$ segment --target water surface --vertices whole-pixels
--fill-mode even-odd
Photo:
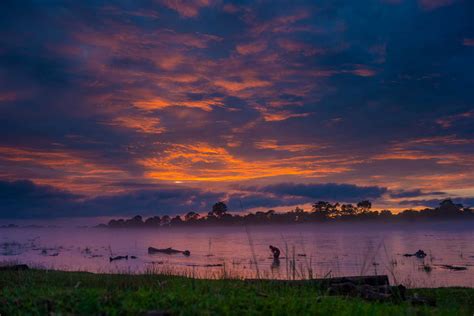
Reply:
[[[378,274],[388,274],[393,283],[401,283],[411,287],[474,286],[474,233],[470,224],[433,224],[421,226],[408,226],[320,224],[310,225],[236,227],[204,227],[172,229],[139,229],[59,228],[16,228],[0,229],[0,261],[19,262],[45,268],[112,273],[142,273],[151,271],[189,275],[208,278],[226,276],[245,278],[300,278]],[[191,256],[175,255],[149,255],[146,250],[150,246],[161,248],[171,247],[191,251]],[[270,244],[279,247],[282,253],[279,263],[274,261],[268,248]],[[429,255],[424,259],[402,256],[406,253],[413,253],[421,248]],[[109,256],[128,255],[130,259],[110,262]],[[463,271],[454,271],[447,269],[442,265],[462,266],[468,269]]]

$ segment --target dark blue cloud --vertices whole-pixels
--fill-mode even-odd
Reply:
[[[246,192],[247,193],[231,194],[225,201],[228,206],[230,211],[235,212],[239,212],[246,211],[250,209],[258,208],[269,209],[284,206],[289,206],[300,205],[308,203],[312,201],[306,197],[290,197],[270,195],[264,193]]]
[[[242,191],[228,195],[223,192],[212,192],[193,188],[164,185],[155,185],[143,183],[120,183],[118,187],[128,187],[131,191],[113,194],[96,196],[91,198],[44,185],[39,185],[27,180],[19,181],[0,181],[0,218],[41,218],[107,216],[130,216],[136,214],[146,215],[181,214],[191,211],[207,212],[216,201],[224,200],[229,206],[229,210],[233,212],[245,211],[254,208],[269,208],[288,205],[295,205],[309,203],[318,200],[331,200],[353,202],[380,197],[387,189],[376,187],[363,187],[347,184],[297,184],[285,183],[269,186],[254,188],[249,187]]]
[[[370,186],[366,187],[349,184],[338,184],[334,183],[318,184],[279,183],[279,184],[270,185],[259,187],[250,187],[245,189],[251,191],[255,191],[269,193],[281,196],[291,196],[308,198],[313,200],[324,200],[350,202],[357,202],[366,199],[371,199],[380,198],[383,194],[387,192],[386,188],[375,186]]]
[[[424,196],[433,195],[446,195],[446,193],[437,191],[431,192],[426,192],[419,189],[416,189],[412,190],[403,190],[389,193],[392,198],[407,198]]]
[[[68,216],[70,209],[80,202],[82,196],[74,194],[70,192],[43,185],[38,185],[28,180],[10,181],[0,181],[0,217],[5,218],[34,218],[49,217]]]
[[[223,198],[224,194],[203,191],[196,189],[183,187],[157,186],[145,189],[140,185],[141,189],[119,194],[106,195],[90,198],[63,190],[59,190],[50,186],[36,184],[27,180],[19,181],[0,181],[0,218],[20,219],[27,218],[85,217],[131,215],[137,214],[148,215],[181,214],[191,211],[209,211],[213,203]]]
[[[400,204],[404,206],[410,207],[419,206],[436,207],[445,199],[419,199],[417,200],[409,200],[401,201]],[[461,204],[465,207],[470,207],[470,208],[474,207],[474,197],[458,197],[451,199],[457,204]]]

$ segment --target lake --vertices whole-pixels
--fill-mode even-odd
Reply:
[[[474,235],[472,223],[452,224],[398,225],[328,224],[240,227],[213,227],[146,229],[66,228],[0,228],[0,261],[23,263],[42,268],[110,273],[168,273],[209,278],[227,277],[250,278],[291,278],[326,277],[377,274],[388,274],[392,283],[401,283],[409,287],[474,286]],[[149,246],[160,248],[170,247],[191,252],[191,256],[162,254],[150,255],[146,251]],[[268,245],[278,246],[281,251],[280,262],[274,262]],[[428,254],[424,259],[403,256],[407,253],[415,253],[420,248]],[[128,255],[128,260],[109,261],[109,256]],[[467,268],[458,272],[445,265]]]

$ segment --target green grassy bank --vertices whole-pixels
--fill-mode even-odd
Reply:
[[[300,286],[283,285],[270,282],[247,283],[239,280],[198,280],[171,276],[149,275],[113,275],[51,271],[29,270],[25,271],[0,271],[0,315],[44,315],[53,314],[68,315],[72,314],[87,315],[145,315],[150,311],[161,311],[177,315],[330,315],[474,315],[474,289],[456,288],[422,289],[410,290],[411,294],[415,293],[436,300],[436,306],[414,306],[409,303],[388,303],[368,302],[361,299],[329,296],[323,291],[310,285]]]

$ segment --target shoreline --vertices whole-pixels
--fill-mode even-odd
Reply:
[[[359,220],[349,221],[335,221],[313,222],[277,223],[263,223],[241,224],[228,224],[224,223],[214,224],[205,224],[207,223],[192,225],[164,226],[154,227],[144,226],[136,227],[132,226],[112,227],[103,224],[87,225],[36,225],[6,224],[0,225],[0,230],[29,229],[85,229],[83,230],[92,229],[118,231],[141,231],[155,231],[159,230],[168,231],[180,231],[184,230],[191,231],[200,231],[207,228],[226,229],[233,228],[237,229],[242,228],[242,229],[249,228],[262,229],[274,227],[285,228],[316,227],[352,227],[356,228],[365,226],[395,229],[402,230],[409,228],[436,229],[443,230],[446,226],[453,225],[460,226],[464,229],[472,229],[472,224],[474,224],[474,219],[442,219],[438,220],[418,220],[414,221],[404,220],[391,221],[379,220],[369,220],[363,221]]]

